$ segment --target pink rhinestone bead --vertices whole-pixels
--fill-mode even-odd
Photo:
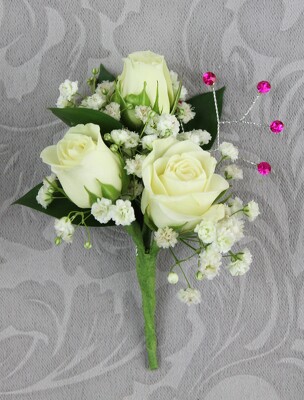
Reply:
[[[270,174],[271,170],[271,165],[269,163],[265,162],[262,162],[258,164],[257,167],[258,172],[262,175],[266,175]]]
[[[263,94],[267,93],[271,90],[271,86],[269,82],[267,81],[260,81],[257,85],[257,89],[259,93]]]
[[[270,125],[270,129],[273,133],[277,134],[283,131],[284,127],[284,123],[283,122],[279,120],[277,120],[273,121]]]
[[[216,80],[216,75],[214,73],[210,72],[205,72],[202,76],[203,81],[206,85],[211,86],[215,84]]]

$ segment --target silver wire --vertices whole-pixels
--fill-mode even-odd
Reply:
[[[220,143],[220,139],[219,135],[220,131],[220,124],[219,117],[218,106],[217,102],[215,89],[213,85],[212,89],[214,101],[215,109],[216,113],[217,125],[217,147],[219,147]]]

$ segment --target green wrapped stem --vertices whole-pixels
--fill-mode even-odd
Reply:
[[[157,341],[155,325],[155,319],[156,297],[155,291],[156,277],[156,262],[159,249],[155,242],[151,238],[152,232],[145,226],[142,232],[138,223],[136,221],[131,225],[126,227],[127,231],[132,238],[136,246],[136,271],[142,297],[142,307],[144,319],[144,324],[146,347],[148,357],[149,367],[152,371],[158,368],[157,351]]]
[[[149,253],[146,253],[143,249],[137,248],[136,265],[137,276],[141,291],[142,297],[142,307],[144,316],[146,347],[150,369],[153,370],[158,368],[157,353],[157,340],[155,326],[155,319],[156,297],[155,293],[156,273],[156,264],[158,249],[156,246],[152,246]]]

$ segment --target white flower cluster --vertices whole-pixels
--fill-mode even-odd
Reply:
[[[60,95],[57,101],[56,105],[58,108],[62,108],[74,106],[75,102],[75,98],[76,98],[78,90],[78,81],[73,82],[67,79],[62,83],[60,84],[59,89]]]
[[[142,166],[143,162],[146,157],[146,156],[138,154],[134,157],[134,158],[126,160],[126,164],[124,168],[126,169],[128,175],[134,175],[141,179],[142,175]]]
[[[56,180],[56,174],[52,174],[43,179],[43,184],[39,190],[37,195],[36,198],[37,203],[41,205],[45,210],[48,206],[53,200],[53,194],[55,190],[53,186]]]
[[[199,304],[201,301],[201,293],[197,290],[193,288],[188,287],[188,288],[180,290],[177,295],[180,301],[188,305],[189,306],[193,304]]]
[[[231,251],[232,247],[241,239],[244,237],[244,223],[243,216],[247,216],[249,221],[253,221],[259,214],[258,204],[251,200],[245,207],[239,198],[231,199],[226,207],[226,217],[216,223],[210,220],[203,220],[195,227],[194,232],[197,233],[199,239],[203,244],[205,248],[199,255],[199,270],[197,274],[197,280],[205,279],[211,280],[219,274],[220,267],[222,264],[222,258],[226,253],[230,257],[231,261],[227,268],[232,275],[242,275],[248,271],[252,258],[249,250],[247,249],[235,254]]]
[[[55,220],[54,229],[55,227],[56,235],[56,243],[59,244],[62,240],[66,242],[67,243],[72,243],[73,237],[73,235],[75,231],[75,229],[69,217],[63,217]]]
[[[240,168],[233,164],[226,166],[224,170],[225,179],[230,180],[234,179],[235,180],[239,180],[243,179],[243,172]]]
[[[147,123],[148,120],[156,114],[154,113],[156,112],[152,111],[151,107],[147,106],[139,105],[140,106],[135,106],[135,114],[136,118],[140,119],[144,124]]]
[[[231,159],[232,161],[236,161],[238,157],[238,149],[231,143],[226,142],[222,142],[219,147],[219,149],[222,155],[225,159]]]
[[[204,145],[208,144],[211,139],[211,137],[210,133],[205,130],[197,129],[199,130],[194,130],[186,132],[179,133],[177,137],[178,140],[190,140],[195,143],[201,146]]]
[[[122,200],[118,199],[114,205],[111,200],[104,198],[101,199],[97,199],[97,201],[92,205],[91,212],[95,219],[102,224],[109,222],[112,218],[116,225],[124,225],[122,226],[130,225],[135,219],[135,215],[134,210],[129,200]]]
[[[192,108],[191,105],[183,101],[182,100],[179,104],[178,102],[177,111],[177,118],[185,124],[186,124],[195,117],[195,113]]]
[[[163,227],[165,228],[160,228],[154,233],[156,244],[161,248],[165,248],[174,247],[177,243],[178,233],[171,228],[169,227]]]
[[[95,110],[101,110],[106,113],[112,116],[116,119],[120,119],[120,108],[119,104],[110,102],[111,97],[115,90],[115,82],[104,81],[98,84],[96,88],[95,93],[87,97],[81,102],[80,107],[87,108]],[[101,109],[104,107],[104,110]]]
[[[137,133],[130,131],[126,129],[123,129],[119,130],[112,130],[111,134],[110,135],[113,142],[114,143],[120,147],[121,146],[125,149],[134,148],[138,146],[139,142],[139,136]]]

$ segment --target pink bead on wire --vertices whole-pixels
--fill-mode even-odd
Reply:
[[[272,122],[269,127],[270,127],[270,129],[274,134],[278,134],[282,132],[284,128],[284,124],[283,122],[279,120],[276,120]]]
[[[206,72],[202,75],[202,79],[204,83],[208,86],[213,86],[215,84],[216,80],[216,75],[214,73],[209,71],[210,72]]]
[[[257,85],[257,89],[260,94],[264,94],[268,93],[271,89],[271,86],[269,82],[267,81],[260,81]]]
[[[257,168],[258,172],[262,175],[266,175],[270,174],[271,170],[271,165],[267,162],[259,162],[261,163],[257,164]]]

